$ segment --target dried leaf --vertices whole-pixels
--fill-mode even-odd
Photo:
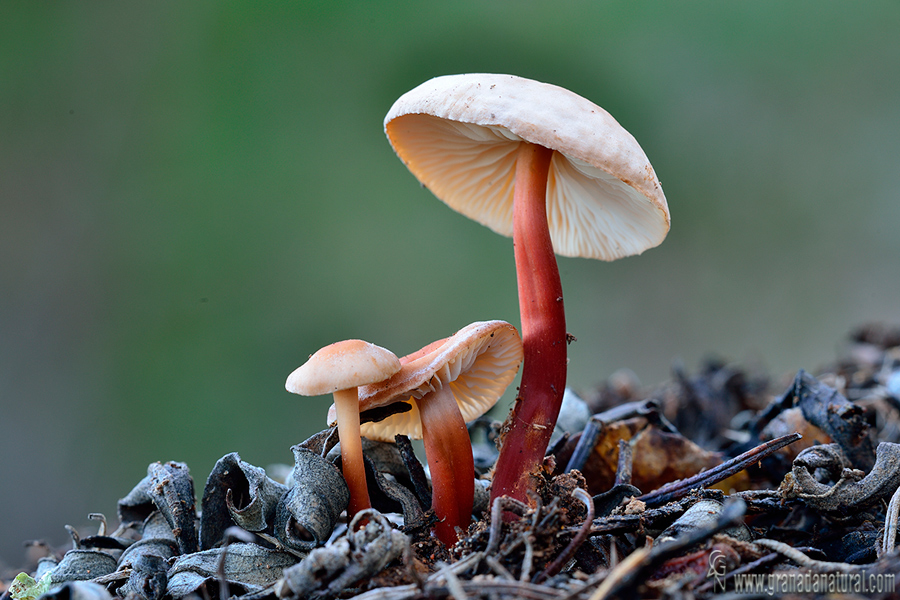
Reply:
[[[800,408],[805,419],[823,431],[839,444],[853,467],[866,471],[871,469],[875,461],[874,447],[869,436],[869,426],[865,419],[863,409],[845,398],[833,388],[819,381],[811,375],[801,369],[780,402],[785,405],[789,397]]]
[[[346,509],[349,502],[349,491],[343,477],[334,465],[319,455],[297,445],[292,448],[295,459],[295,465],[290,478],[294,485],[283,495],[276,508],[274,532],[277,539],[288,548],[301,551],[309,550],[326,542],[330,535],[342,511]]]
[[[315,549],[299,564],[285,570],[283,579],[276,584],[275,593],[280,598],[300,598],[317,591],[325,591],[330,594],[337,594],[363,578],[373,576],[398,557],[409,547],[409,540],[405,535],[391,528],[390,523],[377,511],[367,509],[356,514],[348,529],[349,533],[324,547]],[[357,531],[353,529],[361,519],[368,519],[366,525]]]
[[[79,581],[88,580],[115,572],[117,568],[117,561],[109,554],[96,550],[88,550],[74,549],[68,551],[56,567],[49,572],[50,580],[54,585],[71,581]]]
[[[173,462],[161,463],[157,462],[149,464],[147,476],[125,497],[118,501],[118,517],[123,523],[144,521],[155,510],[159,510],[171,529],[182,554],[187,554],[198,550],[198,540],[194,491],[193,484],[188,467],[183,463]]]
[[[220,542],[226,529],[235,524],[250,532],[271,532],[278,502],[287,493],[288,487],[268,477],[264,469],[249,464],[241,459],[237,452],[233,452],[219,459],[207,479],[201,503],[200,536],[200,549],[210,549]]]
[[[900,487],[900,469],[896,469],[900,461],[900,444],[882,442],[877,448],[875,465],[867,475],[861,470],[847,468],[849,461],[838,444],[832,444],[810,448],[800,453],[794,463],[793,470],[783,485],[785,498],[800,498],[810,506],[822,511],[835,511],[862,508],[889,496]],[[817,480],[813,474],[818,470],[829,475],[834,484],[828,485]]]
[[[282,575],[284,569],[295,564],[298,559],[292,554],[264,548],[255,544],[241,543],[232,543],[227,546],[198,552],[178,558],[170,569],[167,594],[174,598],[181,598],[198,590],[207,583],[215,582],[223,553],[225,578],[229,586],[249,592],[261,590],[278,580]]]
[[[823,431],[804,418],[803,411],[799,408],[791,408],[781,412],[764,427],[759,437],[760,441],[768,441],[794,432],[801,433],[802,439],[779,450],[777,454],[783,456],[789,465],[803,449],[822,444],[828,444],[832,442],[831,438]]]

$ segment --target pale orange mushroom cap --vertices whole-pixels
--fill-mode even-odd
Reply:
[[[410,402],[411,410],[390,416],[381,421],[361,424],[362,435],[372,440],[392,442],[398,433],[414,439],[421,439],[423,434],[418,405],[411,400],[420,398],[442,386],[450,386],[464,421],[471,421],[488,411],[499,399],[516,376],[523,355],[521,339],[515,327],[503,321],[486,321],[471,324],[450,337],[432,343],[418,351],[400,359],[403,366],[396,374],[386,380],[359,388],[360,411],[364,411],[401,401]],[[329,425],[335,423],[335,409],[333,405],[328,414]]]
[[[385,348],[360,340],[346,340],[328,345],[315,353],[301,366],[291,373],[287,379],[285,386],[289,392],[306,396],[318,396],[373,383],[384,380],[400,370],[401,365],[397,356]]]
[[[669,230],[670,216],[660,182],[640,145],[610,114],[592,102],[564,88],[511,75],[469,74],[437,77],[404,94],[394,104],[385,118],[385,131],[396,153],[408,168],[433,193],[453,209],[503,235],[513,235],[513,194],[517,148],[524,141],[554,149],[547,186],[547,213],[552,243],[556,254],[610,260],[640,253],[661,243]]]

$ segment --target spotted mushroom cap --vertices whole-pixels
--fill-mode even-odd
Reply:
[[[403,366],[395,375],[382,382],[364,386],[359,389],[360,410],[364,411],[398,402],[406,402],[412,405],[412,410],[390,416],[382,421],[361,424],[362,435],[370,439],[381,441],[394,441],[394,435],[402,434],[414,439],[422,439],[422,429],[418,407],[414,401],[445,385],[451,388],[464,420],[468,422],[487,412],[498,400],[515,377],[523,357],[521,339],[515,327],[503,321],[474,322],[452,336],[432,343],[418,351],[400,359]],[[329,425],[335,424],[335,410],[333,405],[328,414]]]
[[[311,355],[308,361],[291,373],[287,379],[285,387],[289,392],[306,396],[317,396],[385,380],[398,371],[401,366],[398,358],[391,352],[379,346],[360,340],[353,339],[334,343],[323,348]]]
[[[637,141],[603,109],[575,93],[556,86],[510,75],[467,74],[435,77],[398,98],[385,118],[385,131],[396,153],[420,182],[453,209],[503,235],[513,236],[513,193],[517,147],[524,141],[554,149],[547,188],[547,210],[551,238],[556,254],[611,260],[640,253],[663,242],[671,223],[667,203],[653,168]]]

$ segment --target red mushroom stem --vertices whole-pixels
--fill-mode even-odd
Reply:
[[[360,431],[358,389],[356,387],[346,390],[339,390],[333,394],[341,449],[341,462],[342,472],[347,484],[350,495],[350,501],[347,509],[348,521],[358,512],[371,507],[367,486]]]
[[[567,340],[561,283],[555,255],[549,232],[546,202],[546,193],[550,163],[554,151],[543,146],[522,142],[518,150],[514,191],[513,234],[524,356],[520,389],[514,407],[506,422],[492,482],[492,499],[505,495],[524,502],[528,501],[526,491],[532,489],[558,417],[566,382]]]
[[[420,412],[426,456],[432,478],[432,507],[440,521],[434,526],[434,533],[448,548],[455,544],[458,538],[454,528],[459,527],[465,530],[470,523],[474,499],[474,463],[468,430],[449,385],[445,385],[441,388],[428,394],[417,401]]]

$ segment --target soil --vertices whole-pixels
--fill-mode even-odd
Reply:
[[[183,480],[177,463],[149,467],[147,478],[120,501],[119,528],[72,536],[78,551],[34,546],[21,571],[38,576],[49,571],[54,584],[45,596],[80,595],[157,599],[166,597],[321,598],[569,598],[713,598],[745,593],[815,597],[838,593],[894,598],[900,555],[896,547],[900,476],[894,465],[900,458],[900,329],[871,324],[852,332],[840,358],[819,371],[778,378],[713,359],[694,373],[677,367],[670,382],[644,389],[629,372],[619,372],[566,409],[592,416],[552,444],[527,504],[501,499],[491,504],[483,501],[456,545],[449,549],[429,533],[433,519],[409,454],[387,449],[370,463],[380,483],[371,490],[376,511],[349,525],[336,512],[328,542],[312,543],[314,529],[295,516],[279,517],[290,485],[275,482],[234,455],[205,485],[200,506],[195,506],[193,483]],[[335,441],[324,433],[295,454],[309,458],[307,449],[329,470],[336,468],[324,458]],[[62,575],[65,563],[101,553],[111,565],[103,572],[80,566]],[[475,443],[477,471],[488,481],[494,450],[489,442]],[[276,525],[286,518],[295,538],[282,539]],[[273,501],[269,508],[253,504],[264,488]],[[11,597],[12,572],[0,584],[4,599]],[[474,427],[497,432],[500,425],[481,422]],[[328,504],[327,494],[304,502]],[[28,590],[14,592],[17,599],[29,598]]]

